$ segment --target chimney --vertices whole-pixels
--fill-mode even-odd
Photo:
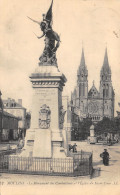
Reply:
[[[19,103],[22,107],[22,99],[18,99],[18,105]]]

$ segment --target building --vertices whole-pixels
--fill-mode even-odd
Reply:
[[[19,121],[18,117],[15,116],[5,111],[4,110],[3,101],[2,103],[1,95],[2,95],[0,90],[0,141],[5,141],[14,140],[18,139],[18,121]]]
[[[30,112],[26,112],[26,129],[29,129],[31,124],[31,113]]]
[[[120,119],[120,111],[117,111],[117,118]],[[118,103],[118,104],[120,108],[120,103]]]
[[[93,81],[93,85],[89,91],[88,90],[88,72],[87,67],[85,63],[84,51],[82,48],[82,53],[80,65],[77,72],[77,85],[71,95],[71,103],[74,108],[74,112],[77,112],[81,120],[84,118],[90,117],[92,120],[92,121],[97,122],[103,119],[103,117],[113,118],[114,116],[114,92],[112,84],[111,75],[111,70],[109,64],[107,50],[107,48],[106,47],[104,59],[100,74],[100,85],[99,90],[95,87],[95,83]]]
[[[4,108],[5,111],[19,118],[18,126],[19,130],[19,135],[22,139],[24,137],[26,129],[26,110],[22,105],[22,99],[18,99],[18,101],[17,103],[14,99],[8,98],[7,100],[3,100]]]

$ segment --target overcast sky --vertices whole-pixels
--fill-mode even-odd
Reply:
[[[61,44],[57,52],[58,66],[61,71],[65,74],[67,81],[63,91],[63,95],[69,95],[76,85],[77,76],[76,76],[78,67],[80,63],[82,45],[82,41],[84,47],[85,59],[88,70],[88,79],[89,89],[91,88],[93,79],[95,81],[95,85],[99,90],[100,72],[103,62],[106,45],[108,49],[108,57],[112,72],[112,79],[113,87],[115,90],[115,110],[120,110],[118,107],[118,101],[120,101],[120,1],[116,0],[54,0],[53,7],[53,30],[59,34],[61,39]],[[32,90],[29,78],[30,73],[38,66],[39,57],[42,53],[44,46],[44,39],[37,39],[34,34],[35,33],[40,36],[42,33],[38,25],[29,20],[27,16],[39,21],[42,21],[42,14],[46,13],[51,3],[51,0],[1,0],[0,3],[0,88],[2,92],[2,98],[4,99],[9,97],[16,99],[23,98],[23,105],[29,109],[31,108],[31,104]]]

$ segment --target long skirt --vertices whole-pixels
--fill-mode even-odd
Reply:
[[[109,158],[107,157],[103,157],[103,164],[106,166],[110,165],[109,164]]]

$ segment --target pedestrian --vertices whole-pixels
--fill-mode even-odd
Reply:
[[[110,165],[109,164],[109,152],[108,154],[107,149],[104,149],[104,152],[99,156],[103,158],[103,164],[106,166]]]
[[[73,153],[77,153],[77,147],[76,143],[74,143],[73,148]]]

